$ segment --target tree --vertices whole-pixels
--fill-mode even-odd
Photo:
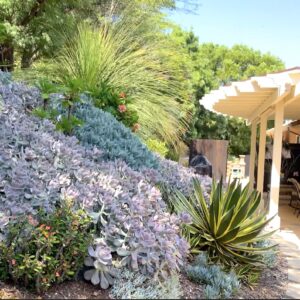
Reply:
[[[66,31],[72,23],[75,23],[74,19],[78,16],[79,12],[84,12],[85,8],[83,0],[70,0],[66,1],[54,0],[0,0],[0,22],[2,29],[2,40],[5,38],[7,42],[5,48],[10,50],[10,55],[5,55],[4,59],[9,66],[9,70],[12,70],[15,64],[15,52],[17,51],[20,56],[21,64],[23,68],[29,67],[33,61],[42,55],[49,54],[55,48],[61,46],[57,43],[58,30],[64,28]],[[92,0],[85,1],[87,6]],[[3,41],[0,41],[2,48],[3,55]]]
[[[20,57],[22,68],[27,68],[31,66],[32,62],[42,57],[51,56],[60,49],[64,42],[64,36],[75,30],[75,26],[79,20],[87,19],[91,20],[95,23],[99,20],[98,16],[104,16],[108,14],[112,14],[119,15],[129,4],[137,10],[150,9],[157,11],[162,8],[175,8],[175,0],[79,0],[0,0],[0,67],[7,69],[11,71],[15,64],[15,52],[17,51]]]
[[[253,76],[263,75],[267,73],[284,69],[284,64],[279,58],[275,57],[268,53],[264,54],[249,47],[244,45],[236,45],[231,48],[225,46],[209,43],[199,44],[197,39],[192,32],[185,32],[179,29],[179,32],[174,32],[176,38],[185,40],[185,48],[189,55],[193,65],[192,78],[195,100],[195,108],[189,132],[186,137],[187,143],[191,139],[197,138],[218,139],[224,139],[229,140],[229,153],[235,155],[249,153],[250,145],[250,131],[244,120],[240,119],[216,114],[205,109],[201,104],[201,98],[212,89],[216,89],[233,81],[243,80]]]

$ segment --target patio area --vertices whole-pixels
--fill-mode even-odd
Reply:
[[[274,120],[274,124],[273,143],[271,156],[272,162],[271,169],[269,201],[268,200],[267,210],[269,217],[277,216],[272,221],[272,228],[280,228],[279,205],[280,181],[281,176],[282,148],[283,144],[282,139],[285,120],[299,120],[300,94],[300,67],[297,67],[279,72],[267,74],[264,76],[256,76],[244,81],[233,82],[227,86],[222,86],[217,90],[212,91],[201,99],[200,102],[205,108],[214,112],[245,119],[251,127],[251,143],[249,181],[251,187],[255,187],[262,195],[264,192],[264,185],[266,150],[266,144],[267,120]],[[255,163],[257,160],[257,175],[255,181]],[[257,142],[259,146],[258,153],[256,148]],[[265,209],[262,205],[260,209]]]
[[[281,251],[287,259],[288,265],[288,285],[286,295],[287,298],[296,299],[300,299],[300,217],[297,218],[293,208],[290,207],[287,200],[281,199],[279,203],[279,214],[281,221],[281,227],[279,232],[275,235],[274,239],[279,245]]]
[[[287,201],[284,201],[280,200],[279,205],[279,214],[281,221],[281,230],[289,231],[293,231],[297,236],[300,240],[300,217],[297,218],[296,214],[294,213],[294,209],[289,206]]]

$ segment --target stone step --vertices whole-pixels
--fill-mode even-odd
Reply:
[[[281,182],[280,187],[293,187],[293,184],[282,183]]]
[[[296,269],[293,269],[289,268],[288,271],[288,279],[291,283],[292,282],[300,284],[300,270]]]
[[[300,299],[300,285],[299,283],[295,283],[289,282],[288,284],[287,293],[286,291],[286,296],[291,298],[294,299]]]
[[[298,251],[290,251],[293,253],[289,253],[287,250],[286,252],[282,251],[285,255],[289,265],[290,266],[299,271],[300,273],[300,257],[299,259],[300,252]],[[291,256],[287,256],[290,255],[292,255]],[[292,256],[293,254],[293,257],[290,257]],[[300,278],[299,279],[300,281]]]
[[[289,202],[291,198],[290,196],[282,195],[280,195],[279,200],[281,202]]]
[[[287,187],[286,185],[286,187],[280,186],[280,191],[287,191],[288,192],[293,190],[296,189],[292,186]]]

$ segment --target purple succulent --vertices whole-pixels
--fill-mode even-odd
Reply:
[[[107,266],[115,260],[127,266],[137,266],[146,271],[159,270],[162,266],[166,271],[178,267],[187,253],[187,242],[180,237],[180,224],[183,220],[187,221],[188,216],[181,216],[181,221],[177,216],[169,214],[159,191],[155,186],[159,183],[165,183],[170,187],[174,187],[188,193],[192,176],[189,170],[173,162],[161,160],[161,166],[159,170],[146,169],[140,172],[134,171],[122,161],[102,161],[102,150],[95,147],[87,148],[79,143],[75,137],[68,137],[56,131],[54,125],[46,120],[42,120],[27,114],[28,110],[42,104],[38,91],[19,84],[12,83],[7,86],[0,85],[0,91],[4,104],[0,116],[0,199],[1,215],[3,219],[20,214],[30,214],[35,215],[38,209],[43,208],[50,212],[61,198],[72,198],[75,205],[97,215],[98,229],[97,234],[106,244],[94,244],[89,249],[91,257],[86,262],[96,267],[99,272],[89,272],[86,276],[95,282],[99,282],[102,275],[106,278],[101,281],[105,287],[111,282],[110,275],[105,276],[99,271],[103,266]],[[98,260],[97,267],[93,264]],[[5,223],[0,226],[4,227]]]
[[[182,223],[187,224],[191,224],[192,222],[192,218],[189,213],[185,212],[181,212],[179,215],[179,217]]]

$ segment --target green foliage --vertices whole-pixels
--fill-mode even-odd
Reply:
[[[267,73],[284,69],[284,65],[281,60],[269,54],[265,54],[243,45],[236,45],[231,48],[210,43],[200,45],[195,63],[197,69],[194,84],[196,95],[198,100],[202,98],[204,94],[213,89],[216,89],[233,81],[248,79],[249,77],[263,75]],[[194,127],[190,135],[195,138],[222,139],[229,140],[229,153],[235,155],[248,154],[250,150],[250,131],[245,121],[237,118],[227,117],[210,112],[197,105],[197,111],[194,118]]]
[[[101,88],[100,83],[105,83],[107,87],[112,87],[117,91],[124,89],[131,102],[127,107],[136,111],[138,115],[141,127],[138,133],[143,139],[155,136],[171,144],[181,139],[182,134],[187,129],[185,120],[186,110],[185,105],[179,104],[187,101],[186,92],[177,75],[176,71],[166,59],[162,59],[161,49],[165,49],[164,39],[159,35],[154,35],[150,28],[146,29],[144,24],[150,17],[145,14],[132,19],[124,14],[115,22],[105,22],[98,28],[85,24],[79,25],[78,32],[75,38],[70,38],[67,44],[56,61],[57,70],[56,74],[58,79],[63,82],[70,79],[83,81],[85,91],[94,91]],[[159,30],[153,27],[154,33]]]
[[[68,116],[60,116],[59,120],[56,123],[56,129],[63,132],[64,133],[70,135],[73,133],[74,128],[79,126],[83,125],[83,122],[79,119],[76,117],[72,115]]]
[[[179,61],[183,63],[190,73],[189,80],[193,88],[195,104],[190,129],[186,137],[187,141],[197,138],[229,140],[229,153],[235,155],[244,154],[248,154],[250,150],[250,133],[245,122],[239,119],[227,117],[210,112],[200,105],[198,101],[207,93],[233,81],[243,80],[253,76],[263,75],[267,73],[284,69],[284,63],[278,58],[273,56],[269,53],[265,54],[243,45],[236,45],[230,48],[224,46],[211,43],[200,44],[197,37],[191,32],[186,32],[178,27],[171,32],[170,37],[177,45],[181,52],[185,53]]]
[[[146,276],[139,273],[129,271],[128,269],[124,269],[119,275],[118,279],[116,280],[112,289],[111,290],[110,296],[115,299],[180,299],[182,295],[182,292],[180,284],[178,274],[173,274],[165,281],[161,283],[154,281],[153,277]]]
[[[53,121],[54,122],[55,122],[59,114],[59,112],[55,109],[49,109],[49,107],[46,111],[43,107],[37,107],[39,108],[35,108],[32,112],[33,115],[38,117],[42,119],[48,119]]]
[[[112,115],[97,108],[88,105],[80,108],[76,109],[75,114],[76,117],[83,121],[83,125],[75,130],[74,133],[81,142],[82,144],[90,147],[97,146],[102,152],[102,156],[104,160],[122,160],[126,162],[126,164],[135,170],[138,170],[144,167],[158,169],[158,161],[154,155],[147,148],[129,129],[115,119]]]
[[[72,114],[73,107],[76,103],[81,102],[81,82],[76,80],[70,80],[65,82],[66,86],[60,87],[45,79],[41,79],[37,84],[37,86],[40,90],[43,101],[43,107],[37,107],[32,111],[33,115],[34,115],[43,119],[49,119],[56,125],[56,129],[65,133],[66,134],[71,135],[74,128],[82,125],[84,123],[82,121]],[[56,108],[50,103],[51,97],[55,92],[63,92],[62,98],[60,104],[60,111]]]
[[[146,142],[146,144],[149,150],[156,153],[160,154],[163,158],[164,157],[166,156],[168,152],[168,148],[167,148],[165,143],[161,141],[154,139],[148,139]]]
[[[38,292],[45,290],[53,284],[65,281],[74,277],[83,265],[84,258],[88,245],[91,241],[90,226],[91,221],[84,211],[80,210],[74,211],[70,202],[65,201],[61,207],[56,209],[52,214],[47,214],[41,211],[38,216],[29,215],[12,220],[8,226],[8,230],[7,239],[0,244],[0,261],[1,279],[11,279],[20,284],[34,289]]]
[[[57,86],[53,84],[53,83],[46,79],[42,79],[38,81],[37,86],[38,87],[41,93],[42,98],[44,102],[43,106],[44,110],[46,110],[50,97],[50,95],[56,92],[57,92]]]
[[[148,10],[155,14],[159,14],[159,9],[164,8],[175,8],[175,0],[124,0],[120,1],[112,0],[99,1],[89,0],[70,0],[66,1],[48,0],[0,0],[0,43],[6,42],[13,54],[8,63],[14,63],[14,57],[19,56],[22,68],[27,68],[31,66],[34,61],[47,57],[55,56],[65,42],[65,36],[73,34],[77,23],[83,20],[91,21],[97,23],[108,16],[118,17],[128,6],[132,6],[134,14],[138,14],[144,10]]]
[[[138,121],[138,116],[136,110],[132,109],[129,105],[132,103],[132,99],[124,92],[124,89],[115,89],[102,82],[96,89],[90,93],[93,100],[94,105],[99,108],[112,114],[118,121],[122,122],[125,126],[133,128],[133,127]]]
[[[220,265],[210,264],[208,263],[208,259],[205,253],[201,253],[196,257],[195,262],[191,265],[187,266],[186,271],[189,278],[194,282],[206,285],[204,291],[206,299],[219,299],[230,298],[233,294],[237,292],[240,286],[238,278],[234,271],[232,270],[228,273],[223,270]]]
[[[203,249],[207,250],[210,259],[215,262],[219,262],[227,266],[248,266],[255,269],[263,266],[262,254],[273,247],[254,247],[253,244],[273,234],[273,232],[265,234],[260,234],[271,219],[266,220],[266,214],[258,214],[257,209],[260,202],[260,195],[257,191],[249,192],[249,185],[244,188],[235,182],[231,183],[226,190],[222,190],[222,182],[218,183],[213,183],[210,199],[210,207],[207,207],[199,182],[194,181],[194,193],[188,199],[179,192],[177,192],[174,198],[174,207],[177,212],[188,212],[192,218],[192,224],[186,226],[184,233],[190,243],[192,253],[198,253]]]

